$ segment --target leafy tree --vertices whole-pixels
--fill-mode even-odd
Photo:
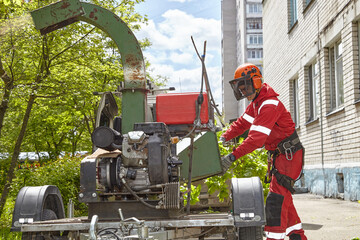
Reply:
[[[10,152],[10,163],[0,201],[0,213],[1,215],[14,175],[14,171],[20,151],[48,151],[51,157],[57,156],[63,151],[74,153],[78,150],[90,150],[89,137],[94,127],[94,110],[97,106],[98,97],[93,97],[92,92],[114,90],[119,82],[123,80],[120,57],[113,42],[101,31],[88,24],[80,23],[73,24],[52,33],[42,36],[33,27],[29,15],[25,13],[53,2],[52,0],[23,2],[17,1],[0,0],[0,41],[1,45],[0,54],[1,99],[0,110],[0,152]],[[142,0],[125,0],[121,1],[109,0],[91,1],[122,16],[132,29],[139,29],[138,22],[147,20],[134,12],[134,5]],[[144,48],[148,41],[144,41]]]

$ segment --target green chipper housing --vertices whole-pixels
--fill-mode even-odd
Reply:
[[[84,21],[104,30],[116,44],[120,52],[124,73],[124,82],[120,83],[117,94],[109,92],[102,93],[96,120],[96,128],[91,136],[95,151],[81,162],[79,201],[88,204],[88,216],[74,218],[70,212],[66,218],[61,194],[56,186],[23,187],[18,194],[13,214],[12,231],[22,231],[22,239],[184,239],[195,238],[204,239],[209,236],[216,236],[220,239],[262,239],[262,227],[265,222],[262,186],[259,178],[231,179],[232,204],[227,212],[212,214],[201,214],[192,212],[190,204],[184,205],[184,198],[191,195],[180,191],[180,186],[215,175],[222,174],[220,154],[216,134],[217,128],[214,122],[214,102],[209,86],[206,92],[190,93],[170,93],[158,94],[152,83],[146,80],[144,59],[139,45],[133,33],[121,19],[113,13],[96,5],[76,0],[63,0],[32,12],[33,22],[41,34],[46,34],[78,21]],[[115,96],[122,96],[121,116],[119,116]]]

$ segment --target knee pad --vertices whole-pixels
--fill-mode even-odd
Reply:
[[[281,226],[281,221],[282,205],[284,200],[284,196],[281,195],[273,192],[269,192],[266,202],[265,210],[266,214],[266,225],[269,226]]]

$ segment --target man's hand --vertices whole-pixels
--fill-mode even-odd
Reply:
[[[231,153],[227,155],[223,157],[222,156],[221,162],[222,160],[221,164],[222,162],[222,168],[224,173],[229,169],[231,165],[236,159],[236,157]]]
[[[222,136],[218,139],[223,143],[221,144],[225,147],[227,147],[231,144],[230,143],[229,141],[226,141],[225,137]]]

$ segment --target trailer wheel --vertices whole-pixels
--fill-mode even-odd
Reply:
[[[52,232],[48,233],[38,232],[24,232],[22,235],[22,240],[43,240],[48,239],[44,236],[46,235],[50,237],[50,239],[56,239],[54,240],[61,239],[66,239],[68,238],[64,236],[60,236],[60,232]],[[47,209],[43,209],[42,213],[42,217],[41,221],[51,220],[55,220],[59,218],[57,217],[56,213],[53,210]]]
[[[53,210],[47,209],[43,209],[42,218],[41,220],[43,221],[50,220],[54,220],[58,219],[57,215],[56,214]]]
[[[238,240],[262,240],[263,238],[263,230],[261,226],[257,226],[255,227],[243,227],[239,228],[238,233]]]
[[[66,240],[69,238],[65,236],[57,236],[50,234],[49,236],[48,234],[46,235],[50,237],[49,238],[45,238],[45,236],[41,233],[23,233],[22,236],[22,240],[43,240],[47,239],[58,240]]]

